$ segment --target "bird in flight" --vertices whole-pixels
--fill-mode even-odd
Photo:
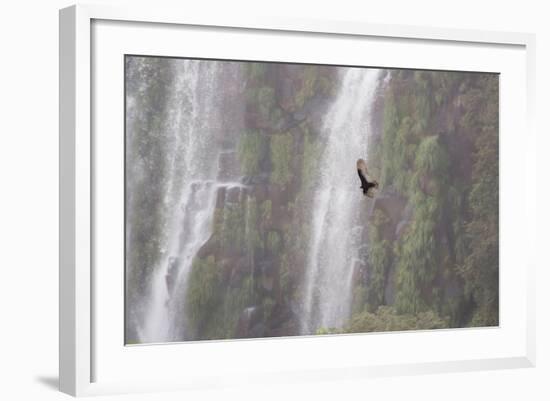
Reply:
[[[356,164],[357,166],[357,170],[359,177],[361,181],[361,185],[360,187],[363,191],[363,195],[368,197],[373,198],[375,189],[377,189],[379,185],[377,181],[369,178],[367,168],[366,162],[362,159],[358,159]]]

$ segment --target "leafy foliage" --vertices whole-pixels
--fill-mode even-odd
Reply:
[[[485,113],[469,121],[469,125],[477,126],[479,130],[475,143],[476,149],[472,177],[472,188],[468,196],[471,217],[465,227],[468,253],[459,269],[460,274],[464,277],[466,294],[473,296],[477,306],[471,322],[473,326],[498,325],[498,307],[499,295],[498,291],[499,275],[498,267],[499,255],[498,239],[499,227],[499,221],[498,196],[499,192],[498,151],[498,109],[493,105],[488,105]],[[487,84],[494,97],[498,95],[498,86],[496,81],[489,81]]]
[[[393,214],[377,207],[360,212],[368,231],[361,239],[368,242],[353,281],[353,302],[349,324],[339,328],[319,328],[317,334],[427,329],[498,324],[498,78],[490,75],[464,73],[395,70],[384,87],[368,150],[369,171],[379,178],[381,189],[389,199],[401,199],[405,207]],[[238,136],[237,153],[241,172],[251,184],[246,195],[237,200],[217,205],[212,229],[213,234],[194,260],[188,277],[182,313],[188,320],[195,339],[235,338],[245,310],[259,310],[255,323],[268,335],[296,333],[296,317],[293,308],[299,300],[311,228],[311,198],[323,145],[316,123],[302,118],[308,109],[320,107],[334,99],[336,81],[328,68],[314,65],[286,69],[264,63],[246,63],[244,70],[245,117],[247,129]],[[162,256],[165,226],[160,223],[169,217],[160,195],[167,189],[165,147],[174,145],[163,137],[165,113],[161,96],[174,84],[160,65],[141,72],[150,82],[142,88],[129,88],[132,100],[150,108],[134,130],[139,134],[127,139],[127,148],[132,157],[131,174],[136,195],[129,200],[129,221],[137,235],[130,240],[134,247],[128,262],[134,267],[129,277],[130,294],[140,294]],[[277,322],[277,332],[271,322]]]
[[[433,329],[439,329],[448,327],[448,323],[432,311],[422,312],[415,314],[398,314],[394,308],[387,306],[380,306],[375,313],[365,311],[352,317],[348,326],[344,328],[344,332],[351,333],[389,331],[420,330]]]
[[[213,256],[209,256],[205,261],[199,258],[195,259],[192,268],[189,278],[189,285],[186,298],[185,307],[186,313],[193,328],[197,328],[208,319],[208,317],[216,306],[219,299],[219,287],[221,283],[220,271],[217,267]]]
[[[369,239],[369,281],[367,287],[367,310],[372,311],[384,303],[384,290],[395,285],[395,303],[391,308],[392,313],[403,318],[429,313],[445,316],[444,320],[453,326],[498,325],[498,76],[443,72],[416,71],[412,74],[405,72],[394,72],[385,96],[381,139],[372,141],[369,151],[370,164],[378,162],[383,185],[392,187],[406,200],[411,210],[411,217],[401,223],[407,225],[395,240],[387,237],[388,222],[376,210],[370,220]],[[369,330],[378,325],[389,328],[398,326],[362,312]],[[388,282],[388,273],[395,267],[395,283]]]
[[[284,187],[292,180],[292,159],[293,153],[292,151],[293,139],[290,133],[273,135],[270,142],[271,146],[271,160],[273,167],[271,178],[273,182]]]
[[[238,148],[238,155],[242,171],[249,176],[258,174],[260,171],[260,165],[261,161],[265,156],[267,149],[267,142],[264,136],[258,131],[248,131],[241,136]]]

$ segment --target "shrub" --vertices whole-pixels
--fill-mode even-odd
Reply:
[[[260,161],[266,157],[267,142],[262,134],[258,131],[248,131],[241,135],[238,147],[238,155],[241,168],[244,174],[250,176],[258,174],[260,171]]]
[[[293,139],[290,133],[271,136],[271,160],[273,168],[272,170],[271,177],[272,182],[284,187],[292,180],[292,167],[293,153],[292,151]]]

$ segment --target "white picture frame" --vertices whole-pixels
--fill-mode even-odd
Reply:
[[[118,369],[117,363],[126,363],[129,367],[141,358],[146,366],[173,357],[170,346],[156,346],[161,350],[153,356],[142,346],[126,356],[123,343],[114,341],[120,347],[121,359],[112,358],[102,339],[123,327],[108,327],[98,333],[95,326],[104,318],[93,296],[104,296],[116,306],[118,301],[111,299],[113,292],[95,293],[106,277],[95,273],[97,235],[95,179],[99,161],[98,153],[107,148],[94,142],[93,127],[97,125],[93,97],[94,52],[106,42],[103,38],[93,42],[94,23],[104,21],[155,25],[162,36],[163,29],[195,27],[208,31],[273,34],[273,44],[281,40],[277,34],[356,40],[367,39],[436,45],[443,51],[446,46],[455,49],[510,49],[509,56],[518,70],[509,70],[505,84],[517,89],[520,110],[514,120],[501,120],[503,130],[518,128],[524,133],[521,148],[506,139],[500,146],[506,156],[511,145],[517,153],[517,165],[511,166],[511,157],[501,161],[501,181],[514,180],[531,187],[535,187],[535,136],[533,128],[534,96],[534,35],[521,33],[491,32],[406,26],[377,25],[360,22],[299,20],[277,18],[233,19],[208,15],[187,15],[183,10],[168,10],[151,7],[114,8],[107,6],[79,5],[60,10],[60,310],[60,390],[74,396],[174,389],[200,389],[238,383],[231,374],[231,366],[206,374],[199,369],[185,378],[172,377],[162,380],[146,376],[110,376],[104,380],[98,368],[107,361]],[[460,336],[464,344],[475,344],[478,340],[498,344],[489,352],[474,351],[465,358],[445,357],[422,360],[412,354],[403,359],[367,361],[360,355],[337,361],[337,350],[349,343],[356,347],[385,338],[388,334],[337,336],[325,336],[321,339],[302,338],[208,343],[183,350],[192,357],[220,353],[230,358],[264,351],[273,354],[305,350],[313,356],[321,346],[328,350],[328,365],[302,363],[286,370],[283,360],[276,369],[241,369],[247,374],[241,383],[276,383],[343,378],[359,379],[374,376],[535,366],[535,286],[534,279],[535,261],[530,250],[534,245],[535,199],[522,190],[519,196],[503,210],[515,210],[517,214],[505,228],[523,226],[528,233],[510,257],[521,262],[521,277],[504,276],[505,283],[518,282],[517,321],[504,320],[500,328],[461,331],[447,330],[436,334],[426,333],[391,334],[392,343],[398,343],[401,334],[411,339],[418,337],[419,344],[434,341],[449,342]],[[129,39],[119,32],[131,29],[125,25],[116,28],[118,43]],[[442,66],[465,69],[450,57]],[[497,57],[487,68],[492,72],[501,72]],[[502,309],[515,300],[503,293]],[[421,60],[411,61],[411,67],[430,67]],[[511,229],[503,237],[509,243],[515,238]],[[499,331],[514,333],[497,338]],[[513,106],[504,104],[501,113]],[[144,25],[132,27],[137,33]],[[330,366],[330,358],[334,359],[334,367]]]

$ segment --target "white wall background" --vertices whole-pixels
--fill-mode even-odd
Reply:
[[[58,400],[68,397],[57,392],[57,340],[58,184],[58,28],[57,11],[73,2],[62,0],[2,1],[0,8],[0,320],[0,399]],[[544,2],[527,0],[514,2],[467,0],[445,2],[436,0],[320,1],[277,0],[268,2],[239,0],[223,1],[156,1],[156,6],[179,4],[189,10],[209,10],[213,13],[288,16],[348,20],[364,20],[368,22],[530,32],[537,34],[537,128],[539,144],[539,190],[532,189],[532,195],[538,197],[540,219],[538,229],[539,261],[537,275],[537,367],[532,369],[373,379],[356,382],[334,382],[273,388],[232,389],[221,392],[106,397],[107,399],[162,400],[180,399],[237,400],[261,399],[266,400],[291,399],[337,400],[352,399],[463,400],[467,399],[550,400],[549,380],[550,376],[550,321],[548,288],[550,276],[543,248],[547,246],[549,215],[547,207],[550,191],[541,184],[549,179],[549,158],[542,151],[550,146],[546,116],[549,105],[550,30]],[[125,4],[133,2],[122,0],[95,0],[96,3]]]

